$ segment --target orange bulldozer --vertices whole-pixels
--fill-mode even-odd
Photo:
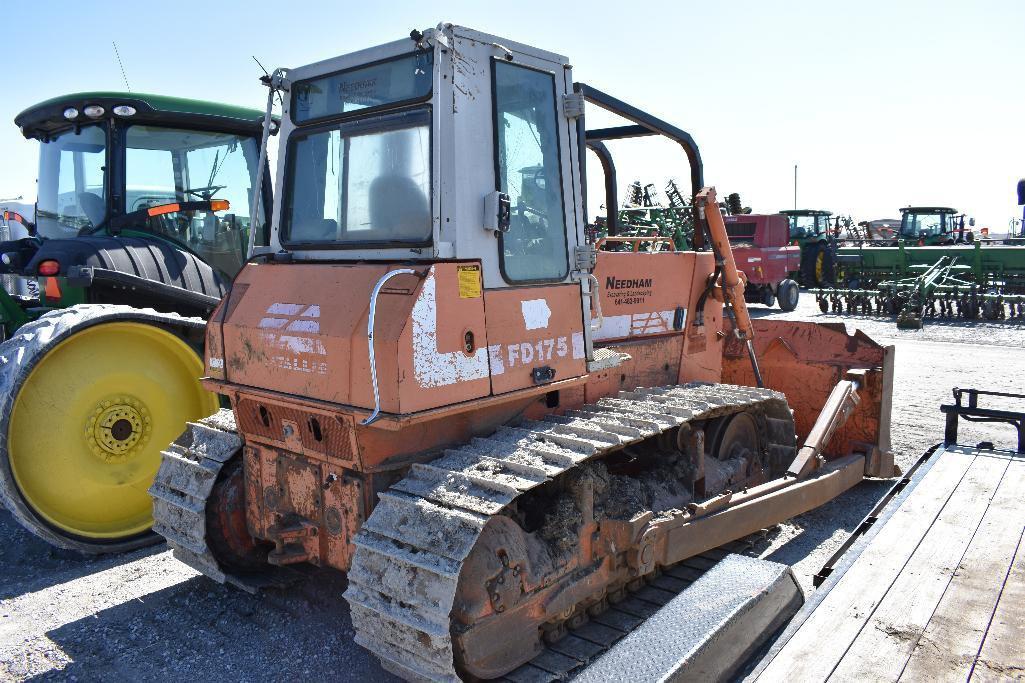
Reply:
[[[487,679],[508,673],[666,567],[818,506],[870,476],[893,476],[889,437],[893,350],[837,326],[750,319],[714,189],[704,187],[698,148],[688,133],[572,78],[569,61],[558,55],[448,23],[394,42],[274,74],[265,81],[284,101],[272,233],[258,244],[206,328],[205,385],[230,401],[231,408],[194,424],[167,450],[153,489],[156,526],[180,559],[218,581],[254,588],[294,565],[307,564],[345,571],[356,641],[376,654],[387,669],[411,680]],[[617,191],[609,141],[659,135],[682,147],[690,163],[695,225],[693,250],[676,251],[662,239],[616,235],[614,220],[598,245],[587,240],[587,149],[605,168],[605,205],[614,217]],[[587,129],[584,108],[597,107],[625,119],[623,126]]]

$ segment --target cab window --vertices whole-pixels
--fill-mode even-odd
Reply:
[[[511,212],[510,230],[500,235],[500,250],[503,275],[508,282],[562,281],[568,273],[567,243],[559,148],[559,137],[554,78],[551,74],[496,60],[493,64],[493,78],[495,107],[496,171],[498,189],[510,196]]]
[[[74,131],[67,131],[54,136],[41,145],[37,201],[37,229],[40,235],[49,238],[75,237],[80,231],[99,227],[107,218],[106,155],[106,129],[100,125],[89,125]]]
[[[132,212],[163,204],[221,199],[229,200],[229,209],[221,214],[205,210],[176,212],[153,218],[145,229],[185,244],[229,279],[239,270],[244,260],[250,226],[252,189],[256,176],[259,151],[256,139],[233,134],[133,124],[127,131],[125,159],[125,212]]]
[[[430,244],[432,235],[430,110],[419,109],[402,113],[328,125],[306,132],[293,133],[289,141],[288,176],[281,242],[289,246],[302,245],[311,248],[355,248],[373,246],[419,246]]]

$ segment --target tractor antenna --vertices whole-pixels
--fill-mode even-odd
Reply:
[[[265,68],[255,55],[252,55],[252,58],[257,64],[261,69],[264,72],[265,76],[269,77],[270,75],[266,68]]]
[[[112,41],[112,43],[119,66],[128,92],[132,92],[126,75],[122,61],[119,54],[118,48],[115,41]]]

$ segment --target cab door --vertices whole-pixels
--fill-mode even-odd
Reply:
[[[509,196],[510,218],[508,231],[500,232],[496,241],[503,287],[485,291],[485,310],[493,393],[501,393],[585,374],[581,285],[571,278],[572,252],[582,235],[579,213],[579,179],[573,174],[576,141],[574,120],[565,117],[564,108],[569,80],[565,64],[534,55],[514,52],[511,60],[497,56],[491,62],[496,190]]]

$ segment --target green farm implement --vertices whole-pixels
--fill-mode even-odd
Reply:
[[[898,315],[898,327],[921,328],[923,318],[936,317],[997,320],[1025,316],[1025,247],[1004,245],[986,245],[976,242],[971,244],[924,247],[908,247],[901,243],[894,247],[846,247],[839,249],[838,258],[842,268],[845,287],[812,289],[822,312],[863,314]]]

